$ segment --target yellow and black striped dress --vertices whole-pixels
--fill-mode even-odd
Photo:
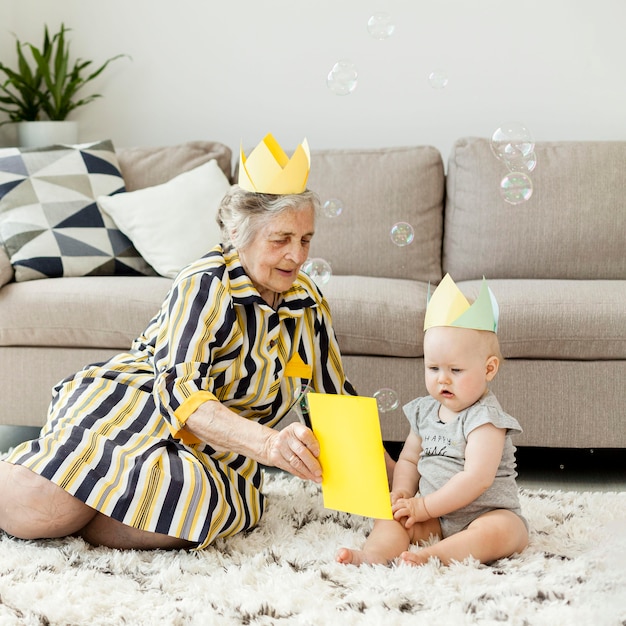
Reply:
[[[119,354],[107,362],[89,366],[56,385],[47,420],[39,439],[19,445],[7,460],[25,466],[57,484],[93,508],[121,522],[137,528],[183,538],[205,547],[217,538],[231,535],[254,526],[263,513],[262,473],[256,462],[239,454],[218,452],[193,437],[183,426],[187,418],[201,403],[215,398],[240,415],[272,427],[286,414],[300,385],[307,381],[315,391],[343,394],[356,393],[345,377],[327,303],[313,282],[302,271],[276,312],[262,300],[239,262],[238,253],[217,247],[178,275],[159,312],[127,353]]]

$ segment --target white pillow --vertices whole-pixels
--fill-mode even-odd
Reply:
[[[215,218],[220,202],[230,187],[229,181],[214,159],[194,169],[183,173],[163,184],[130,192],[98,197],[97,203],[101,210],[110,215],[119,229],[130,239],[140,254],[160,275],[172,278],[186,265],[202,256],[220,241],[220,233]]]

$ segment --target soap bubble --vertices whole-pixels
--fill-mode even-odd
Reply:
[[[299,420],[309,426],[310,426],[309,413],[309,408],[307,394],[312,389],[308,383],[303,383],[295,388],[293,393],[291,410],[296,414]]]
[[[393,33],[395,29],[395,25],[392,20],[391,16],[387,13],[383,12],[377,12],[370,17],[367,24],[367,28],[370,35],[375,39],[382,40],[389,38]]]
[[[342,214],[343,208],[343,203],[340,199],[332,198],[323,203],[322,211],[325,216],[330,218],[337,217]]]
[[[522,124],[518,122],[508,122],[494,131],[491,140],[491,149],[496,157],[506,163],[518,161],[527,157],[534,151],[535,144],[531,134],[527,128]]]
[[[382,413],[388,412],[396,409],[399,405],[399,400],[396,391],[390,388],[381,388],[372,395],[376,400],[379,412]]]
[[[325,260],[321,258],[310,258],[302,265],[302,270],[314,280],[318,286],[325,285],[330,279],[332,275],[332,270],[330,264]]]
[[[533,171],[537,164],[537,158],[536,153],[532,150],[526,157],[520,153],[512,157],[506,159],[505,164],[510,172],[516,172],[529,173]]]
[[[390,232],[390,236],[393,243],[398,246],[401,247],[408,245],[414,241],[414,230],[412,226],[405,222],[399,222],[394,224]]]
[[[429,74],[428,79],[429,83],[433,89],[442,89],[446,87],[449,81],[447,73],[444,71],[439,69],[433,71]]]
[[[334,94],[342,96],[348,95],[354,91],[357,85],[358,73],[354,64],[348,60],[339,60],[333,66],[327,77],[327,86]]]
[[[533,185],[531,180],[525,173],[519,172],[512,172],[507,175],[501,180],[500,187],[501,194],[504,200],[512,205],[516,205],[529,200],[533,192]]]

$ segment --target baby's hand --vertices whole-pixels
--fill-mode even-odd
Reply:
[[[427,521],[430,517],[426,510],[421,497],[413,497],[411,498],[399,498],[392,506],[392,511],[396,520],[399,521],[405,520],[403,525],[408,529],[417,522]]]
[[[395,491],[391,491],[390,496],[392,505],[396,503],[399,499],[402,499],[411,498],[411,494],[410,494],[403,490],[397,490]]]

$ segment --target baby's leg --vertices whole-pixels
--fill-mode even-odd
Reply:
[[[401,557],[407,564],[420,565],[426,563],[430,557],[436,556],[443,564],[447,565],[454,561],[461,561],[470,556],[478,560],[482,563],[488,563],[521,552],[528,544],[528,533],[525,525],[519,516],[510,511],[501,509],[491,511],[482,515],[469,524],[466,529],[450,536],[416,553],[403,552]]]
[[[441,532],[438,520],[430,520],[426,522],[414,524],[410,529],[406,529],[400,522],[393,520],[375,520],[373,529],[361,550],[354,550],[346,548],[342,548],[337,552],[336,559],[339,563],[356,565],[367,564],[388,564],[401,554],[408,549],[409,545],[427,539],[432,534],[437,535]]]
[[[336,559],[339,563],[356,565],[367,564],[387,564],[406,550],[410,544],[409,532],[398,522],[394,520],[381,520],[377,519],[370,534],[361,550],[353,550],[346,548],[341,548],[336,555]]]

